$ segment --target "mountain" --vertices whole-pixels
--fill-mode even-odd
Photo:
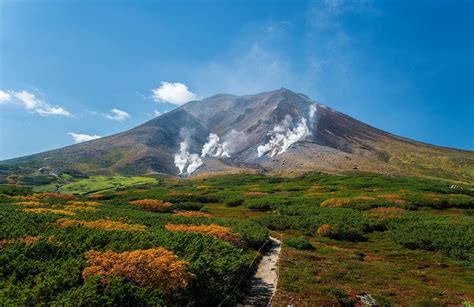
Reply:
[[[254,95],[239,96],[220,94],[202,100],[190,102],[130,130],[114,135],[42,153],[0,162],[0,169],[67,171],[89,174],[116,174],[139,175],[153,173],[163,173],[176,176],[184,176],[217,172],[259,171],[265,172],[296,173],[317,170],[329,172],[363,171],[399,175],[409,175],[442,178],[472,183],[474,176],[474,152],[434,146],[400,137],[370,126],[321,104],[304,95],[283,88],[278,90]]]

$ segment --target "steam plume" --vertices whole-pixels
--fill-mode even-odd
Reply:
[[[202,160],[200,158],[197,154],[190,154],[188,150],[188,145],[186,141],[180,142],[180,152],[174,155],[174,161],[175,165],[179,170],[180,174],[184,174],[189,175],[191,174],[203,164]]]
[[[228,151],[228,143],[226,142],[220,143],[220,139],[218,135],[211,133],[210,133],[208,138],[208,142],[207,143],[203,145],[201,157],[209,156],[214,157],[230,157],[230,155]]]
[[[188,176],[198,169],[203,163],[201,159],[198,154],[189,154],[189,139],[192,132],[186,129],[182,129],[180,133],[185,140],[180,143],[180,151],[174,155],[174,162],[175,166],[179,169],[179,174]]]
[[[291,126],[293,122],[290,115],[286,115],[284,120],[274,127],[274,129],[268,133],[271,137],[267,144],[258,146],[257,150],[258,158],[268,153],[269,153],[271,157],[283,153],[293,144],[303,139],[312,133],[316,120],[316,107],[313,103],[310,107],[308,120],[304,117],[301,118],[297,125],[293,128]],[[309,121],[309,127],[307,126]]]

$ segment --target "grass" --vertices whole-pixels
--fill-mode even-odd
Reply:
[[[147,177],[133,177],[115,176],[111,177],[101,176],[93,176],[86,179],[81,179],[77,181],[60,186],[58,190],[59,192],[67,194],[74,194],[83,195],[95,193],[100,193],[120,190],[125,188],[157,184],[156,179]],[[48,185],[35,188],[35,191],[40,192],[56,192],[57,186],[53,184]]]

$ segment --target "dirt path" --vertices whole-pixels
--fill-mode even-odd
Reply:
[[[278,267],[277,267],[281,249],[281,241],[270,236],[270,246],[263,256],[258,266],[258,269],[256,273],[252,278],[250,282],[251,286],[248,296],[244,303],[244,306],[268,306],[276,290],[278,279]]]

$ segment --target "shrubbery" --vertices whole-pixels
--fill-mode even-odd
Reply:
[[[301,250],[313,250],[314,248],[313,246],[306,238],[302,237],[286,237],[284,240],[284,245]]]
[[[470,261],[474,260],[474,224],[471,218],[432,216],[423,216],[411,214],[405,214],[402,218],[396,219],[391,219],[388,224],[392,237],[395,241],[408,248],[417,248],[432,251],[440,251],[458,259]]]
[[[226,199],[224,202],[225,205],[229,207],[236,207],[242,205],[244,203],[244,199]]]

